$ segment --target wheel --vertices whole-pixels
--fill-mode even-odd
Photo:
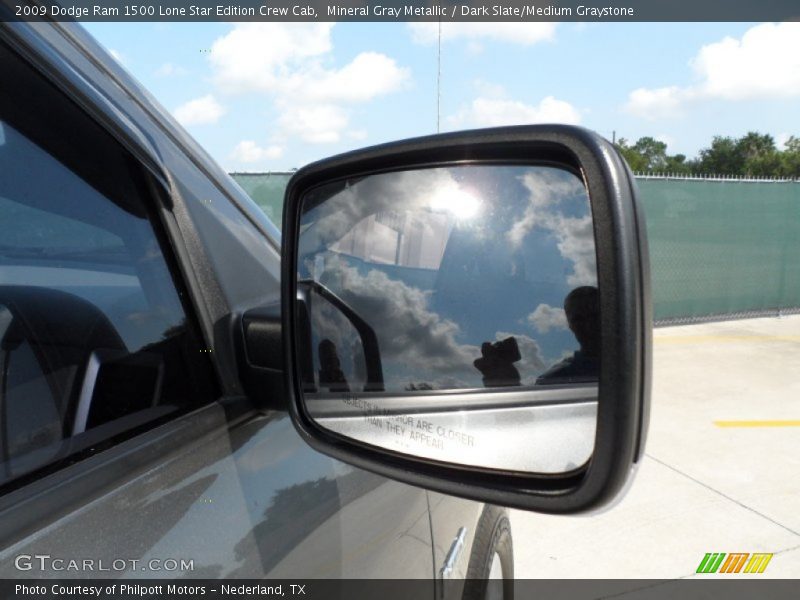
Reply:
[[[513,600],[513,584],[514,574],[513,547],[510,522],[505,508],[486,504],[479,520],[473,543],[473,547],[464,584],[463,600]]]

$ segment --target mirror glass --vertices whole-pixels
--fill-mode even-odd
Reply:
[[[298,255],[297,349],[305,410],[320,426],[361,442],[414,456],[475,467],[548,474],[572,471],[589,461],[594,443],[600,354],[600,315],[593,225],[588,194],[579,173],[553,165],[459,165],[380,173],[315,187],[302,198]]]

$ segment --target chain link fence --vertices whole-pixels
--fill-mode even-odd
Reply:
[[[655,321],[659,324],[680,323],[778,314],[800,311],[800,183],[785,180],[709,178],[678,178],[659,176],[639,176],[637,180],[645,210],[650,246]]]
[[[282,224],[282,212],[285,189],[293,173],[289,172],[249,173],[233,172],[231,176],[258,205],[275,225],[280,229]]]

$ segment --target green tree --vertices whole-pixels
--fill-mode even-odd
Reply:
[[[684,154],[668,155],[667,150],[667,144],[650,136],[641,137],[632,145],[624,138],[620,138],[616,145],[634,172],[654,172],[687,174],[695,171],[695,161],[689,161]]]
[[[715,175],[725,175],[739,177],[781,177],[800,178],[800,137],[792,135],[782,151],[776,147],[774,139],[771,135],[752,131],[739,138],[724,136],[715,136],[710,146],[701,150],[697,159],[689,159],[683,154],[669,155],[665,143],[649,136],[642,137],[632,144],[624,138],[620,138],[616,145],[633,170],[637,172],[656,172],[682,174]]]
[[[771,153],[760,155],[750,159],[746,160],[743,174],[746,176],[771,177],[776,177],[781,175],[782,160],[781,153],[774,149]]]
[[[686,156],[682,154],[677,154],[675,155],[668,155],[666,158],[665,172],[677,174],[689,174],[694,172],[695,161],[688,161]]]
[[[741,138],[736,141],[737,149],[741,154],[745,161],[750,160],[770,154],[776,150],[774,139],[772,136],[751,131]]]
[[[744,160],[741,149],[736,140],[730,137],[714,136],[710,147],[701,150],[699,154],[698,170],[702,173],[738,176],[743,174]]]
[[[639,172],[647,170],[646,159],[624,138],[620,138],[616,145],[620,152],[634,172]]]
[[[663,171],[667,165],[668,161],[666,151],[668,146],[664,142],[657,140],[652,137],[647,136],[639,139],[633,147],[634,151],[644,158],[647,171]]]
[[[775,145],[774,138],[767,134],[760,134],[756,132],[749,132],[737,141],[737,149],[743,161],[743,170],[742,175],[751,176],[775,176],[779,173],[781,163],[780,154]]]
[[[800,138],[792,135],[785,144],[785,148],[780,154],[780,164],[779,175],[783,177],[796,178],[800,178]]]

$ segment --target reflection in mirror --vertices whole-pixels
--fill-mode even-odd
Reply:
[[[304,400],[309,415],[324,427],[362,442],[421,457],[478,467],[539,473],[559,473],[577,469],[590,458],[594,441],[600,353],[600,314],[592,218],[586,187],[577,172],[551,166],[458,165],[377,174],[320,186],[303,197],[298,254],[298,362],[302,368]]]

